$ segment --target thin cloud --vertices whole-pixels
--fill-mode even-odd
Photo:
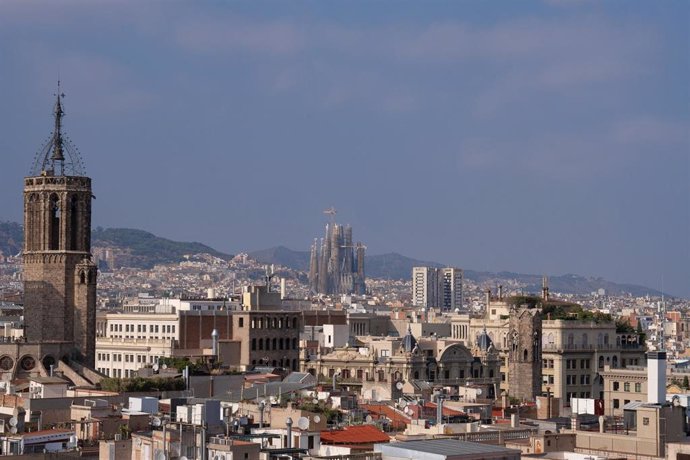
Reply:
[[[291,22],[281,20],[257,21],[246,18],[225,16],[221,18],[212,18],[208,17],[178,24],[176,31],[176,38],[179,45],[190,51],[204,54],[234,52],[245,52],[271,56],[292,56],[301,50],[304,45],[304,38],[301,31]]]

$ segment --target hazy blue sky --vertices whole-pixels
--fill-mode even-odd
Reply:
[[[59,73],[65,94],[66,130],[83,155],[95,188],[94,225],[141,228],[172,239],[201,241],[225,251],[252,250],[280,244],[303,250],[322,232],[325,207],[336,206],[340,222],[353,224],[355,237],[367,243],[370,255],[392,251],[467,268],[554,274],[577,273],[644,285],[690,297],[690,122],[689,3],[685,1],[576,1],[515,2],[511,1],[231,2],[0,2],[0,152],[0,219],[21,220],[21,178],[29,172],[33,155],[50,132],[53,95]]]

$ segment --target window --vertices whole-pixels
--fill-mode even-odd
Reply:
[[[244,318],[240,317],[239,320],[239,327],[244,327]]]
[[[625,382],[624,385],[624,390],[625,392],[629,392],[630,390],[630,384],[629,382]]]
[[[643,417],[643,425],[649,425],[649,418],[647,417]]]
[[[619,382],[615,381],[612,386],[613,390],[614,391],[618,391],[619,389]]]
[[[641,392],[641,383],[635,383],[635,392]]]
[[[618,409],[620,406],[619,400],[617,399],[613,399],[613,407],[614,409]]]

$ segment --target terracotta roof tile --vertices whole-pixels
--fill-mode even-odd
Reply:
[[[325,444],[347,444],[351,445],[364,444],[383,443],[390,442],[390,437],[373,425],[356,425],[346,427],[341,430],[336,430],[332,431],[328,430],[321,432],[321,442]]]

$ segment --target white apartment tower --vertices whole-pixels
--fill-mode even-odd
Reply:
[[[430,267],[413,267],[412,279],[413,285],[413,289],[412,298],[414,306],[427,308],[440,306],[439,301],[439,290],[438,269]]]
[[[412,279],[413,285],[413,289],[412,298],[414,306],[429,308],[440,308],[444,311],[451,311],[457,308],[462,308],[463,296],[463,270],[452,267],[441,268],[425,267],[413,267]]]

